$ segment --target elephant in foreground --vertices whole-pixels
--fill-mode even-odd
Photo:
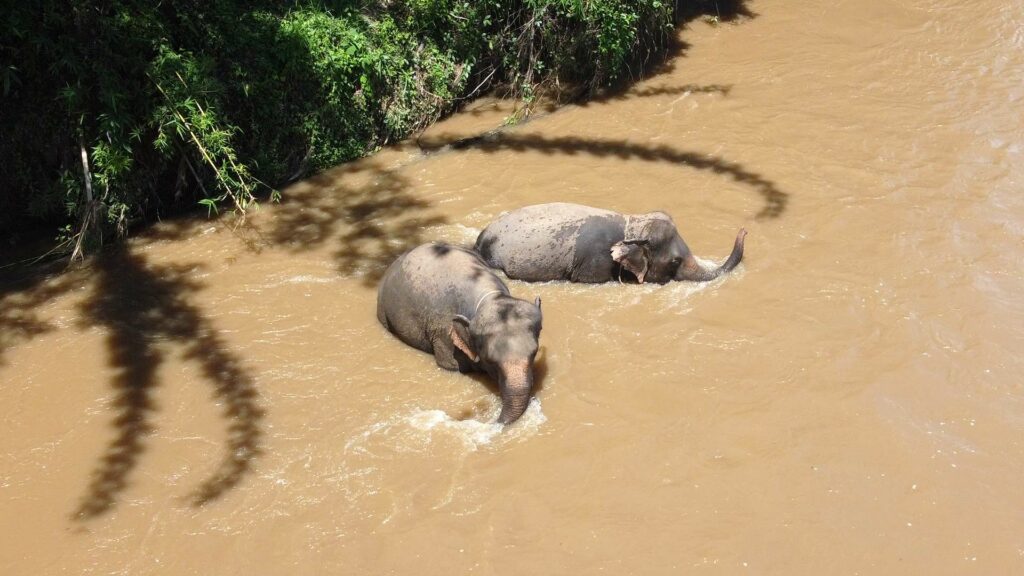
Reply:
[[[528,281],[568,280],[573,282],[596,283],[633,278],[638,282],[666,283],[673,280],[709,281],[734,268],[742,259],[746,230],[741,228],[736,237],[731,254],[721,266],[708,268],[699,264],[679,234],[671,217],[662,212],[629,215],[571,203],[551,203],[527,206],[504,214],[487,226],[478,236],[475,247],[489,266],[503,270],[508,277]]]
[[[463,372],[482,371],[497,381],[502,401],[498,423],[510,424],[519,418],[527,408],[534,381],[534,364],[542,323],[541,303],[539,298],[532,303],[511,296],[505,284],[473,251],[441,243],[428,243],[413,249],[396,259],[385,272],[378,291],[377,316],[382,325],[406,344],[434,355],[437,364],[444,369]]]

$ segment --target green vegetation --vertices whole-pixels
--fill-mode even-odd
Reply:
[[[126,230],[131,224],[202,203],[213,212],[226,206],[243,213],[260,199],[275,198],[274,188],[318,169],[356,158],[429,124],[475,95],[500,87],[530,103],[538,89],[556,81],[590,92],[627,76],[667,43],[674,7],[659,0],[295,0],[162,0],[42,0],[11,5],[0,17],[0,237],[45,225],[59,230],[63,239],[88,246]]]

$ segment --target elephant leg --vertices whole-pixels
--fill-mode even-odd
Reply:
[[[602,252],[574,261],[567,278],[572,282],[585,283],[603,283],[618,277],[619,266],[615,263],[609,255]]]
[[[432,342],[433,352],[437,365],[447,370],[454,371],[459,370],[460,366],[454,355],[454,346],[450,340],[442,337],[436,337]]]
[[[613,216],[594,216],[587,218],[581,226],[573,248],[572,266],[569,277],[570,281],[586,283],[598,283],[610,281],[618,277],[619,265],[611,258],[610,247],[624,239],[625,218],[621,216]]]

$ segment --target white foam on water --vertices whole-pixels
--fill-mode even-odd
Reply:
[[[339,279],[336,277],[320,277],[308,275],[297,275],[286,278],[282,283],[291,283],[295,284],[312,283],[322,284],[335,282]]]
[[[472,484],[465,481],[464,468],[481,449],[497,450],[508,444],[526,440],[536,434],[546,419],[537,400],[533,398],[522,418],[509,427],[494,422],[500,411],[500,400],[496,398],[474,419],[456,420],[442,410],[417,408],[393,414],[385,419],[369,424],[354,433],[345,444],[343,462],[324,477],[323,481],[331,484],[352,503],[354,509],[366,519],[375,518],[383,524],[411,512],[413,499],[432,503],[431,508],[435,510],[446,508],[459,515],[475,513],[480,505]],[[407,473],[409,466],[429,466],[436,471],[427,482],[410,482]],[[408,485],[408,493],[397,493],[386,488],[396,483]]]
[[[547,419],[543,413],[540,401],[534,397],[521,418],[515,423],[509,426],[504,426],[495,422],[500,409],[499,403],[486,415],[486,421],[471,419],[457,420],[440,410],[417,410],[405,417],[404,422],[415,429],[429,434],[442,433],[458,438],[469,450],[475,450],[482,446],[494,444],[499,445],[511,440],[532,436]]]
[[[441,410],[420,410],[407,417],[406,422],[415,429],[433,434],[434,430],[441,430],[459,437],[467,447],[474,449],[481,445],[490,444],[494,437],[501,433],[504,427],[496,423],[487,423],[472,419],[468,420],[455,420]]]
[[[534,283],[510,280],[508,284],[513,294],[520,297],[533,296],[565,298],[595,298],[601,301],[601,306],[594,309],[594,317],[601,317],[610,308],[622,308],[634,306],[645,306],[657,311],[681,315],[688,313],[692,307],[691,297],[706,290],[712,290],[738,276],[742,276],[743,270],[741,265],[735,269],[709,282],[674,281],[663,284],[648,283],[640,285],[631,283],[625,284],[614,281],[598,284],[573,283],[561,281]],[[713,261],[697,257],[698,262],[703,266],[715,268],[720,264]]]
[[[511,426],[504,426],[495,422],[500,410],[500,400],[495,398],[494,403],[479,419],[472,418],[461,420],[453,418],[442,410],[418,408],[366,426],[362,431],[355,433],[346,443],[343,451],[347,454],[372,457],[375,451],[383,448],[384,452],[399,453],[419,453],[430,451],[433,444],[439,440],[457,440],[470,452],[485,446],[495,447],[534,436],[547,419],[537,398],[533,398],[522,417]],[[446,446],[451,442],[440,442]]]
[[[272,277],[264,284],[259,284],[252,290],[257,292],[264,289],[278,288],[285,285],[294,284],[300,285],[305,284],[326,284],[338,282],[340,278],[337,276],[318,276],[307,274],[300,274],[298,275],[276,275]]]

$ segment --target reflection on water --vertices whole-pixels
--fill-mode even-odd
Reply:
[[[1021,387],[1024,293],[1024,123],[1015,104],[1024,101],[1024,8],[1011,2],[866,2],[819,5],[757,0],[756,16],[729,20],[728,2],[717,26],[697,19],[680,32],[681,50],[658,74],[630,88],[496,133],[508,105],[482,102],[412,141],[297,184],[240,228],[225,222],[169,222],[85,271],[0,283],[0,517],[10,526],[0,547],[4,573],[292,573],[559,573],[956,574],[1021,572],[1024,391]],[[504,431],[494,423],[500,400],[486,378],[447,372],[386,333],[374,319],[376,280],[396,254],[427,239],[471,245],[480,229],[506,209],[549,201],[571,201],[632,213],[662,209],[672,215],[693,251],[717,262],[738,225],[750,230],[744,262],[733,273],[706,284],[598,285],[508,282],[515,296],[545,301],[540,385],[525,417]]]

